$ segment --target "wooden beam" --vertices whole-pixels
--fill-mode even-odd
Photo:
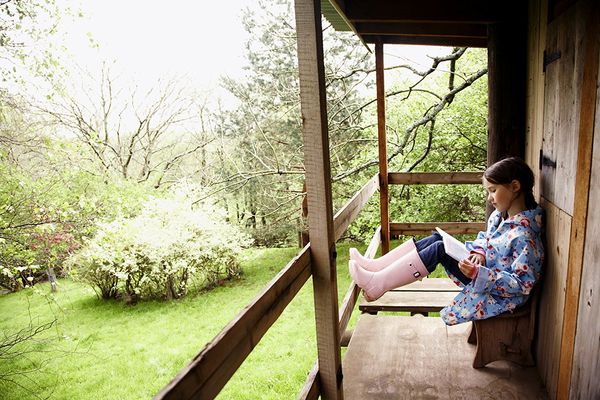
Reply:
[[[446,172],[436,173],[425,172],[421,173],[388,173],[388,184],[402,184],[406,185],[423,184],[481,184],[482,180],[483,172]]]
[[[340,336],[343,336],[348,324],[352,312],[356,304],[360,290],[360,288],[353,282],[352,282],[343,300],[339,320],[339,324]],[[317,400],[320,394],[320,390],[318,384],[318,376],[319,366],[317,361],[313,366],[302,389],[297,398],[297,400]],[[380,233],[381,227],[378,227],[374,234],[364,255],[368,258],[374,258],[381,242],[381,235]]]
[[[270,327],[276,320],[306,282],[310,276],[310,251],[308,245],[273,279],[265,289],[198,354],[190,364],[186,367],[166,386],[156,395],[154,399],[213,399],[223,387]]]
[[[380,40],[385,44],[418,45],[440,46],[463,47],[467,47],[486,48],[488,41],[484,38],[473,38],[451,37],[427,36],[411,36],[389,35],[361,35],[361,36],[365,43],[375,43]]]
[[[419,222],[417,223],[391,223],[390,228],[392,235],[409,235],[428,234],[436,228],[434,227],[439,227],[447,232],[451,234],[475,234],[486,229],[486,223],[482,222]]]
[[[348,227],[354,220],[374,193],[379,187],[379,175],[376,174],[338,211],[334,217],[334,237],[336,242],[341,237]]]
[[[585,253],[585,247],[589,202],[591,170],[593,151],[594,128],[596,113],[600,43],[600,7],[597,1],[587,1],[592,5],[588,17],[584,42],[584,56],[583,75],[581,89],[581,106],[579,118],[578,147],[573,218],[571,227],[568,269],[567,276],[559,371],[559,376],[557,399],[566,399],[570,398],[571,382],[573,371],[573,357],[575,338],[577,331],[577,324],[582,272]]]
[[[490,23],[508,19],[508,15],[515,14],[514,5],[519,0],[499,2],[472,0],[465,0],[458,2],[450,2],[442,0],[428,0],[416,2],[381,0],[371,0],[367,1],[359,0],[346,0],[345,13],[348,19],[354,23],[363,22],[449,22],[472,23]]]
[[[320,0],[295,0],[295,6],[302,123],[308,204],[308,216],[315,308],[318,359],[319,363],[319,380],[321,388],[321,394],[324,399],[343,399],[340,342],[340,336],[338,326],[338,297],[332,203],[330,162],[323,52]]]
[[[365,22],[360,22],[356,24],[357,33],[364,35],[393,35],[414,36],[453,37],[476,38],[483,39],[487,39],[487,27],[483,24],[457,24],[453,23],[395,22],[383,22],[379,23]]]
[[[389,252],[390,242],[389,219],[389,201],[388,182],[386,136],[386,113],[385,106],[386,102],[384,76],[384,64],[383,43],[377,40],[375,48],[376,74],[377,107],[379,163],[380,211],[380,215],[382,239],[382,254]]]

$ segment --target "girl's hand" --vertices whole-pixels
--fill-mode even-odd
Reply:
[[[473,252],[469,255],[468,260],[475,264],[485,266],[486,262],[485,257],[484,255],[476,252]]]
[[[469,258],[461,260],[458,264],[459,266],[460,271],[468,278],[472,280],[476,278],[478,271],[477,264],[471,261],[469,256]]]

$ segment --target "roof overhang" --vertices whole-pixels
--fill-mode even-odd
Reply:
[[[492,1],[482,0],[425,0],[417,1],[395,0],[321,0],[322,13],[335,29],[341,31],[352,31],[367,43],[374,43],[380,39],[383,43],[474,47],[487,47],[487,25],[503,21],[510,21],[511,13],[518,13],[523,8],[517,6],[521,0]]]

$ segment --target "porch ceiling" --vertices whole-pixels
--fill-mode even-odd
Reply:
[[[521,11],[522,7],[517,7],[518,0],[497,1],[465,0],[460,1],[434,0],[408,1],[404,0],[321,0],[322,13],[335,29],[341,31],[353,31],[367,43],[374,43],[379,37],[383,43],[454,46],[487,47],[487,25],[492,23],[511,20],[511,16]]]

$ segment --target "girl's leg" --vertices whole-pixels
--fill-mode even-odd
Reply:
[[[377,272],[387,267],[400,258],[412,250],[416,248],[414,239],[410,239],[379,258],[373,259],[366,258],[360,254],[356,248],[350,248],[350,259],[354,261],[363,268],[369,271]]]
[[[377,272],[387,267],[400,258],[415,248],[419,251],[427,247],[431,244],[442,239],[438,232],[434,231],[431,236],[425,238],[418,241],[410,239],[404,243],[382,256],[376,259],[368,259],[361,255],[356,248],[350,248],[350,259],[355,261],[360,266],[368,271]]]
[[[440,240],[430,243],[427,247],[420,249],[419,254],[424,264],[429,272],[430,273],[434,271],[439,263],[443,265],[447,273],[454,275],[459,281],[465,285],[471,282],[471,279],[467,278],[460,270],[458,266],[458,262],[446,254],[443,243],[440,235]]]
[[[388,290],[411,283],[428,275],[429,273],[415,248],[409,252],[392,263],[388,267],[376,272],[366,270],[359,265],[354,260],[350,260],[349,267],[351,276],[358,286],[362,288],[366,299],[372,301],[380,297]]]

